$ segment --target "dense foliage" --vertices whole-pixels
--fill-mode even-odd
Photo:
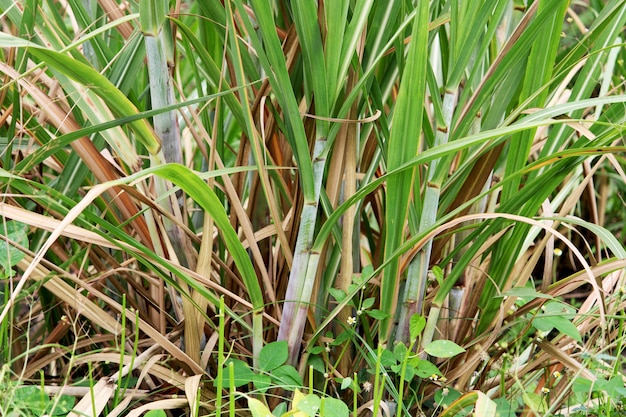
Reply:
[[[626,116],[624,31],[626,8],[625,0],[571,2],[562,0],[424,1],[333,0],[328,1],[0,0],[0,210],[1,216],[0,415],[138,415],[150,409],[193,415],[286,413],[290,408],[304,415],[438,415],[523,416],[621,412],[626,285],[624,135]]]

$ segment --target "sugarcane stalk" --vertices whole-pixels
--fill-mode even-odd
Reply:
[[[166,21],[169,5],[168,0],[141,0],[140,5],[140,24],[145,43],[148,73],[150,80],[150,94],[152,109],[158,109],[174,104],[174,94],[168,62],[168,51],[172,52],[171,39]],[[154,129],[162,144],[161,152],[151,156],[153,164],[174,163],[182,163],[181,140],[176,115],[173,110],[158,114],[153,117]],[[201,329],[202,316],[198,314],[194,302],[199,303],[198,309],[206,310],[207,301],[202,297],[194,296],[193,291],[180,283],[181,287],[190,294],[190,297],[182,297],[182,306],[185,317],[184,330],[186,353],[199,364],[200,358]],[[196,260],[193,256],[190,243],[177,223],[165,217],[162,221],[170,244],[169,250],[170,256],[175,255],[179,263],[191,269],[195,269]],[[178,196],[171,194],[163,203],[163,209],[172,214],[179,224],[184,224],[182,210],[185,203],[183,194],[178,192]],[[155,177],[155,188],[157,195],[166,195],[173,185],[161,178]]]
[[[283,311],[283,318],[279,329],[278,340],[287,340],[289,348],[289,362],[294,364],[297,358],[304,331],[307,313],[317,270],[317,263],[310,260],[312,254],[311,247],[313,242],[318,210],[320,193],[327,152],[325,148],[326,140],[316,140],[313,157],[314,191],[314,199],[306,199],[302,211],[301,218],[294,256],[293,264],[285,297],[286,302]],[[313,258],[319,260],[319,253],[315,252]]]
[[[421,313],[427,280],[432,246],[431,238],[409,266],[398,326],[395,340],[407,342],[409,334],[409,320],[412,315]],[[442,183],[448,170],[447,165],[440,165],[441,160],[435,159],[429,164],[427,176],[427,184],[424,195],[422,213],[419,226],[418,233],[422,233],[429,228],[436,222]],[[446,91],[443,102],[443,121],[444,125],[438,128],[433,147],[444,145],[448,142],[449,134],[449,125],[451,121],[458,93],[458,89]]]

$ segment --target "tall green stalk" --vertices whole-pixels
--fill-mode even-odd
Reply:
[[[174,93],[169,65],[173,58],[173,49],[169,23],[165,20],[169,10],[169,0],[141,0],[140,5],[140,24],[145,42],[151,104],[153,109],[165,108],[174,104]],[[162,221],[171,244],[171,248],[180,264],[191,269],[195,269],[197,260],[190,242],[180,226],[186,223],[182,210],[185,205],[185,197],[181,192],[179,195],[167,193],[173,186],[160,178],[155,178],[155,188],[157,195],[170,195],[161,203],[165,212],[172,213],[176,222],[164,216]],[[182,155],[180,131],[175,111],[171,110],[153,116],[154,133],[161,139],[162,146],[161,153],[152,156],[152,166],[167,163],[182,163]],[[204,319],[196,314],[196,308],[203,313],[207,305],[207,300],[198,296],[181,281],[180,286],[190,293],[190,297],[183,297],[182,306],[185,317],[185,349],[187,354],[198,362],[200,361],[201,341],[201,334],[197,329],[203,327]],[[159,242],[158,232],[153,226],[154,241]],[[159,298],[153,286],[154,299]],[[147,218],[154,220],[151,216]]]
[[[496,31],[507,4],[504,0],[497,2],[486,2],[479,8],[456,2],[451,2],[450,49],[448,60],[448,78],[444,86],[444,95],[440,115],[437,119],[436,134],[432,147],[438,147],[446,144],[454,127],[451,122],[456,111],[460,84],[464,76],[464,71],[468,66],[470,58],[485,55],[488,46],[487,42]],[[406,342],[409,334],[409,319],[415,314],[422,314],[422,305],[427,283],[427,277],[430,266],[433,241],[431,239],[409,265],[396,336],[396,340]],[[448,157],[437,160],[433,160],[428,166],[424,175],[424,194],[420,206],[416,208],[420,215],[417,233],[423,233],[434,225],[437,220],[442,187],[449,174],[453,159]],[[468,33],[479,33],[482,27],[488,27],[484,39]],[[471,51],[477,51],[474,55]]]

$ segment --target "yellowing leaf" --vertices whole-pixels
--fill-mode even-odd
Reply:
[[[477,417],[493,417],[497,416],[496,411],[497,406],[495,402],[492,400],[485,394],[481,392],[477,392],[478,396],[475,407],[474,416]]]
[[[267,406],[260,401],[256,399],[248,397],[248,406],[251,412],[253,417],[273,417],[271,412]]]
[[[294,397],[292,403],[292,410],[284,415],[282,417],[312,417],[316,416],[320,409],[321,401],[317,395],[313,394],[309,394],[305,395],[299,390],[294,391]]]

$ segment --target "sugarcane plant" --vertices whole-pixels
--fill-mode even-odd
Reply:
[[[43,393],[54,385],[73,386],[83,401],[75,405],[75,413],[142,412],[150,408],[188,408],[191,413],[260,413],[317,415],[358,415],[367,408],[405,414],[452,415],[473,406],[480,415],[551,415],[573,399],[581,403],[580,385],[595,383],[595,396],[611,392],[623,344],[624,231],[623,222],[625,102],[624,39],[626,1],[504,0],[469,2],[450,0],[388,2],[373,0],[230,1],[0,0],[0,189],[2,193],[0,355],[5,366],[0,381],[41,379]]]

